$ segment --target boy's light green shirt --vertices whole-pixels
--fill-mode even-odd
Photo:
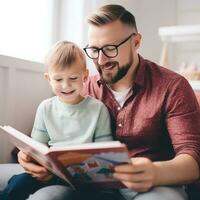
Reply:
[[[89,96],[85,97],[80,103],[75,105],[71,105],[63,103],[62,103],[57,96],[44,100],[38,107],[33,128],[31,136],[36,140],[46,144],[50,146],[64,146],[74,144],[86,143],[96,141],[103,141],[112,140],[111,130],[110,125],[110,118],[109,113],[107,109],[103,103]]]

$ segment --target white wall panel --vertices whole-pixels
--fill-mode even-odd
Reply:
[[[44,99],[51,96],[52,94],[48,84],[43,77],[44,68],[43,64],[24,60],[10,57],[6,56],[0,56],[0,92],[1,96],[0,101],[0,125],[10,125],[16,128],[25,133],[29,134],[31,131],[33,123],[36,110],[39,103]],[[1,134],[0,137],[0,163],[6,162],[10,160],[10,152],[13,147],[10,142],[5,139]]]
[[[172,59],[171,65],[176,71],[184,62],[189,64],[192,63],[196,64],[199,68],[200,70],[200,43],[199,41],[195,41],[193,42],[184,42],[173,44],[173,55],[171,55]],[[177,20],[176,24],[179,25],[196,25],[200,24],[200,1],[198,0],[177,0],[177,4],[176,19]]]
[[[190,10],[191,12],[195,11],[197,11],[195,10],[200,8],[200,1],[198,0],[177,0],[177,8],[178,12],[185,11],[186,11]]]

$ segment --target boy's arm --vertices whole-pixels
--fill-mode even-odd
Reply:
[[[38,163],[31,157],[22,151],[19,151],[18,156],[18,160],[20,164],[24,169],[27,173],[41,181],[45,181],[49,180],[52,176],[52,175],[46,168],[42,166]],[[47,144],[47,143],[49,139],[47,134],[45,125],[44,121],[44,117],[43,112],[45,105],[43,101],[38,107],[36,114],[34,123],[32,131],[31,136],[33,139],[43,143]]]
[[[42,143],[47,144],[50,139],[47,131],[44,118],[45,118],[46,114],[45,110],[48,110],[46,109],[45,108],[45,101],[44,101],[38,106],[35,118],[33,127],[31,135],[32,138]]]

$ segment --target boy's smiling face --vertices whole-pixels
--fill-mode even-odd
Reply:
[[[58,68],[50,67],[47,74],[45,72],[45,76],[48,80],[50,84],[55,95],[59,97],[60,101],[61,101],[68,104],[76,104],[80,102],[83,98],[81,94],[83,88],[83,84],[86,80],[88,76],[88,70],[84,67],[82,62],[77,61],[75,62],[70,66],[66,66],[66,68],[62,69],[63,68]]]

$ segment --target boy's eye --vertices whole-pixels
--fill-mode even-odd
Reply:
[[[79,78],[77,77],[70,77],[70,80],[77,80]]]
[[[59,82],[63,79],[55,79],[55,81]]]

